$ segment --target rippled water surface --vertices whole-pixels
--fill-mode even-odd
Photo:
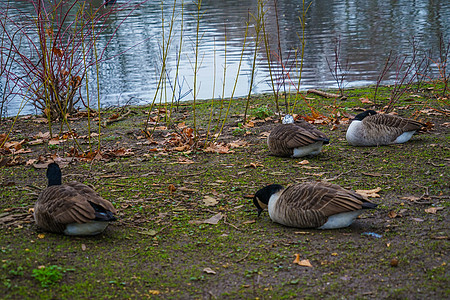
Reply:
[[[176,2],[171,42],[166,63],[167,70],[163,96],[155,98],[162,61],[162,48],[168,36],[171,15],[174,1],[148,1],[137,7],[138,2],[127,2],[128,8],[120,9],[122,2],[118,0],[115,6],[106,9],[115,9],[108,21],[108,29],[104,31],[98,41],[98,49],[106,48],[104,56],[105,60],[100,66],[100,94],[102,106],[150,103],[154,101],[171,101],[174,83],[177,78],[175,99],[188,100],[193,99],[194,77],[196,72],[196,97],[200,99],[236,96],[246,96],[249,92],[255,46],[255,23],[252,17],[257,14],[258,0],[246,0],[202,1],[199,31],[197,31],[197,6],[192,1]],[[311,2],[306,19],[306,42],[300,89],[335,87],[336,83],[328,67],[334,64],[336,41],[340,41],[339,57],[347,72],[345,79],[346,87],[375,83],[382,69],[389,53],[411,55],[413,51],[412,42],[414,38],[420,51],[431,50],[435,56],[438,52],[439,36],[450,39],[450,0],[408,0],[388,1],[366,0],[319,0]],[[299,18],[301,14],[300,1],[278,0],[276,15],[273,1],[268,0],[265,7],[265,30],[269,37],[272,61],[271,67],[276,89],[284,87],[293,91],[298,82],[298,65],[295,60],[295,49],[299,49],[301,29]],[[272,91],[266,51],[262,48],[257,51],[252,94]],[[33,6],[27,1],[12,1],[13,8],[18,8],[24,13],[32,15],[34,11]],[[20,100],[16,97],[8,105],[7,115],[16,114]],[[198,71],[194,68],[197,33],[198,37]],[[280,80],[282,69],[289,74],[284,86]],[[91,73],[90,80],[91,92],[95,95],[96,84]],[[16,10],[11,8],[9,15],[12,19],[17,19]],[[98,0],[88,2],[94,7],[100,7],[102,3]],[[30,104],[21,113],[35,112]],[[390,72],[385,80],[394,77],[396,72]],[[246,38],[246,23],[250,24]],[[180,56],[177,77],[177,60]],[[8,2],[1,0],[3,7]],[[161,15],[164,8],[164,23]]]

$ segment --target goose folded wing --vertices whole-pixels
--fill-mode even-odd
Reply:
[[[288,148],[295,148],[300,147],[307,146],[321,140],[324,140],[324,138],[320,136],[316,133],[313,131],[309,131],[297,126],[291,130],[286,131],[281,137],[280,135],[280,140],[284,140]],[[296,125],[291,125],[294,126]]]
[[[80,195],[76,195],[65,199],[56,206],[52,208],[55,220],[63,224],[78,223],[84,223],[89,222],[95,219],[95,210],[84,197]]]
[[[368,132],[369,138],[370,140],[370,136],[374,137],[378,140],[381,140],[380,139],[385,143],[390,143],[394,141],[394,140],[405,132],[406,132],[404,129],[396,127],[392,127],[384,124],[379,124],[372,122],[369,122],[365,123],[366,128],[366,132]]]
[[[352,191],[346,190],[337,185],[319,182],[314,183],[308,183],[302,184],[301,188],[302,194],[298,196],[303,198],[302,204],[302,208],[306,210],[314,210],[320,212],[327,217],[335,214],[362,209],[362,203],[364,200],[362,196]]]
[[[82,196],[90,202],[102,207],[106,210],[111,212],[116,214],[116,210],[112,204],[107,200],[106,200],[100,196],[97,192],[90,187],[84,184],[77,182],[71,182],[66,185],[68,185],[72,187]]]
[[[397,128],[405,132],[412,131],[416,131],[420,129],[426,125],[422,123],[414,120],[413,120],[385,114],[377,114],[365,118],[364,121],[370,123],[382,125],[392,128]]]

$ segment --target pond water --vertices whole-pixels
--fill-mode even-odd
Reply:
[[[269,67],[263,40],[256,54],[255,69],[253,65],[256,40],[254,17],[258,10],[258,0],[202,0],[201,5],[201,16],[197,32],[197,6],[191,1],[153,1],[148,1],[137,7],[138,1],[122,2],[118,0],[116,4],[101,10],[114,9],[108,21],[108,29],[104,31],[98,40],[98,49],[105,49],[104,60],[99,67],[99,79],[101,106],[133,104],[147,104],[155,101],[192,100],[194,96],[194,74],[196,86],[195,97],[199,99],[246,96],[249,92],[256,93],[270,92],[274,89],[295,91],[298,87],[299,60],[295,60],[296,50],[301,46],[299,35],[303,31],[299,19],[301,15],[301,1],[278,0],[275,10],[274,0],[265,1],[265,30],[268,35],[272,61]],[[424,51],[432,51],[432,56],[436,59],[439,47],[439,38],[443,35],[446,46],[450,37],[450,0],[398,0],[394,1],[362,0],[317,0],[312,2],[306,15],[305,35],[306,39],[300,89],[337,87],[330,68],[334,69],[336,48],[345,74],[343,85],[349,87],[375,83],[382,70],[391,51],[393,55],[413,55],[413,39],[419,56],[424,55]],[[162,62],[161,54],[164,41],[168,37],[172,8],[175,8],[172,36],[166,62],[166,75],[162,96],[156,93]],[[13,19],[23,14],[34,14],[33,5],[28,1],[1,1],[2,8],[8,3],[14,8],[9,11],[9,16]],[[13,115],[17,113],[22,98],[14,97],[8,102],[6,114]],[[96,95],[95,73],[93,69],[90,78],[90,93]],[[398,72],[393,68],[383,79],[387,82],[392,81]],[[20,114],[37,113],[31,104],[27,104]],[[198,66],[195,72],[195,54],[197,33],[199,33],[198,52]],[[101,0],[88,1],[92,7],[102,7]],[[164,40],[162,35],[162,7],[164,11]],[[246,39],[246,23],[250,24]],[[271,70],[274,84],[270,80]],[[251,86],[252,73],[255,78]],[[436,69],[432,61],[430,67]],[[175,89],[174,98],[171,89]]]

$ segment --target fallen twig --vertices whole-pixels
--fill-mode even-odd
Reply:
[[[240,230],[238,227],[232,224],[227,222],[226,219],[227,221],[227,215],[225,215],[224,214],[223,223],[232,227],[236,229],[236,230]]]
[[[238,263],[242,261],[247,258],[249,254],[252,250],[249,250],[245,256],[236,261],[236,263]]]
[[[333,181],[339,178],[339,177],[343,175],[351,172],[355,170],[348,170],[350,171],[343,172],[334,177],[330,178],[325,178],[320,181],[322,181],[326,182]]]
[[[311,93],[316,94],[323,97],[328,98],[338,98],[342,100],[348,99],[347,98],[346,96],[342,96],[342,97],[338,94],[331,93],[318,90],[314,89],[310,89],[306,91],[308,92],[306,93]]]
[[[102,125],[104,127],[105,127],[110,124],[116,122],[121,121],[125,119],[130,115],[132,111],[131,110],[127,110],[127,112],[119,117],[118,118],[110,119],[110,118],[105,120]]]

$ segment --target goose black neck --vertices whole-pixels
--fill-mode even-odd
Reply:
[[[55,163],[51,163],[50,165],[49,163],[47,170],[48,186],[59,185],[63,184],[62,183],[62,175],[60,167]]]
[[[372,110],[368,110],[366,111],[365,111],[357,115],[356,115],[354,119],[357,120],[362,121],[365,117],[377,114],[376,111]]]
[[[270,197],[277,192],[283,189],[283,186],[282,186],[278,184],[272,184],[263,188],[256,192],[255,197],[256,198],[257,198],[263,203],[267,205],[268,205]]]

